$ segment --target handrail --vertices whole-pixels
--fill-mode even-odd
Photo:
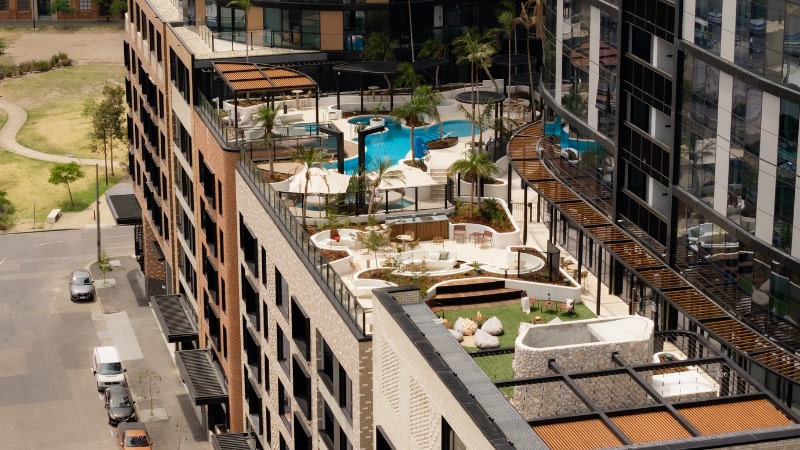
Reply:
[[[240,151],[240,161],[244,171],[278,219],[277,222],[295,243],[300,250],[299,254],[306,258],[316,270],[311,275],[319,278],[329,289],[329,299],[335,299],[341,305],[356,327],[365,337],[372,334],[367,332],[366,321],[366,312],[356,300],[356,296],[352,293],[340,276],[331,266],[327,258],[322,254],[321,250],[311,243],[310,237],[296,217],[285,204],[280,196],[264,178],[259,168],[254,164],[245,151]]]

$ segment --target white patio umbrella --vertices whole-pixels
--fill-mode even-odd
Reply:
[[[318,167],[312,167],[309,169],[303,169],[290,178],[287,192],[298,193],[302,194],[306,192],[306,172],[310,172],[311,176],[309,181],[307,194],[335,194],[346,193],[351,176],[339,173],[335,170]]]
[[[400,163],[390,168],[389,170],[398,170],[402,172],[404,176],[402,179],[388,179],[384,178],[378,186],[377,190],[386,190],[404,188],[409,188],[427,186],[434,186],[438,184],[428,173],[416,168]]]

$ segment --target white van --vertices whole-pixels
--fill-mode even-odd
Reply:
[[[117,348],[113,346],[94,347],[92,362],[92,371],[96,379],[97,389],[102,392],[110,385],[126,384],[125,374]]]

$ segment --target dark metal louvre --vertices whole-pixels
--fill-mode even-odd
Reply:
[[[183,299],[181,295],[151,296],[151,304],[157,320],[164,336],[170,343],[187,341],[191,340],[198,341],[198,331],[196,326],[196,322],[188,313]]]
[[[228,401],[228,392],[220,372],[214,366],[210,349],[194,349],[192,350],[184,350],[175,352],[177,367],[196,406],[225,403]]]

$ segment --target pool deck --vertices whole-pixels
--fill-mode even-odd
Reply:
[[[598,282],[595,276],[589,271],[581,297],[582,302],[593,311],[597,310],[598,289],[600,293],[600,317],[628,316],[628,305],[618,297],[608,293],[608,287]],[[506,261],[507,255],[506,249],[482,248],[471,242],[461,243],[455,242],[451,239],[445,239],[444,250],[457,252],[457,260],[468,262],[476,261],[497,266],[501,265]],[[471,139],[462,136],[456,146],[445,149],[431,151],[431,158],[427,163],[429,169],[447,170],[454,161],[462,158]],[[541,250],[546,248],[549,235],[547,227],[542,223],[532,221],[528,222],[527,245]],[[352,141],[354,133],[347,119],[338,118],[331,121],[344,132],[346,153],[350,156],[356,156],[357,144]],[[353,261],[360,266],[362,270],[375,267],[375,256],[363,250],[353,250]],[[276,170],[290,173],[298,167],[298,163],[286,162],[276,163]],[[462,111],[441,114],[441,121],[466,119]],[[442,250],[442,245],[422,241],[419,250]],[[523,202],[524,193],[520,188],[512,189],[512,202]],[[347,285],[354,290],[354,276],[348,272],[340,274]],[[305,120],[313,121],[316,115],[313,108],[301,109]],[[577,261],[565,250],[561,247],[561,255],[574,262],[573,267],[577,267]],[[537,203],[537,194],[532,190],[528,191],[528,202]],[[320,104],[320,116],[335,99],[328,98],[329,102]],[[519,178],[513,173],[512,178],[513,186],[519,186]],[[384,261],[387,255],[378,252],[378,261]],[[488,139],[488,133],[484,133],[484,139]],[[396,99],[395,104],[401,101]]]

